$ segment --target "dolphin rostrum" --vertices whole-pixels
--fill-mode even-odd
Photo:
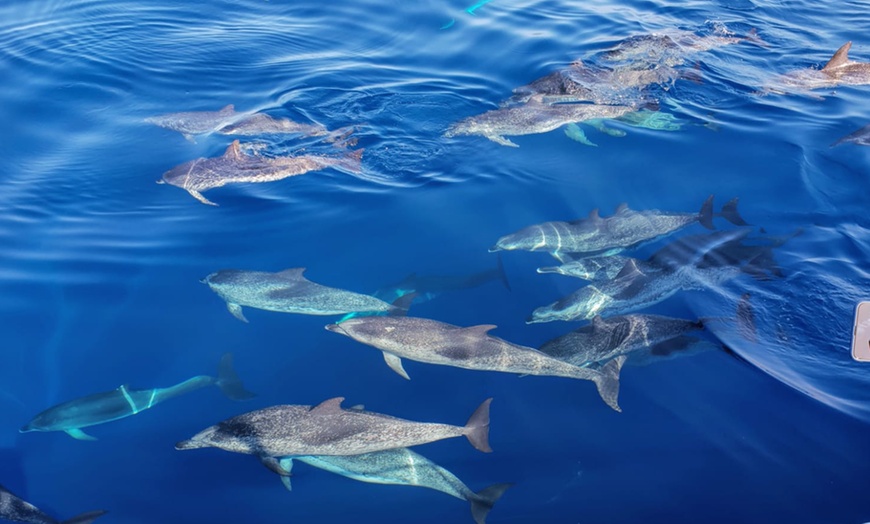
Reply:
[[[850,60],[848,54],[853,42],[849,41],[844,44],[821,69],[808,68],[789,72],[777,78],[767,90],[776,93],[783,93],[796,90],[808,90],[830,88],[840,85],[870,85],[870,63]]]
[[[870,146],[870,125],[868,125],[850,134],[843,137],[835,142],[832,146],[836,146],[845,143],[851,143],[859,145]]]
[[[580,368],[550,357],[534,349],[514,344],[488,334],[496,326],[490,325],[481,325],[464,328],[428,319],[408,317],[359,317],[326,326],[327,330],[348,336],[353,339],[381,350],[388,366],[404,378],[410,378],[403,368],[402,358],[421,362],[467,369],[495,371],[526,375],[555,376],[593,381],[605,403],[616,411],[621,411],[618,405],[619,373],[621,362],[599,371]]]
[[[158,183],[165,183],[185,189],[195,198],[204,204],[217,205],[204,197],[201,193],[207,190],[235,183],[256,183],[277,181],[293,176],[329,168],[334,168],[353,173],[359,173],[361,169],[361,158],[363,150],[359,149],[343,156],[304,155],[276,157],[268,157],[257,154],[248,155],[241,151],[240,143],[237,139],[226,150],[222,156],[209,158],[200,158],[180,165],[166,172]]]
[[[663,212],[658,210],[636,211],[622,203],[613,215],[603,218],[599,216],[598,209],[593,210],[588,217],[568,222],[555,221],[529,226],[509,235],[501,237],[489,251],[512,250],[543,251],[548,252],[561,261],[565,260],[564,254],[607,255],[614,254],[642,243],[674,232],[697,222],[709,229],[713,229],[713,199],[712,194],[703,204],[699,213],[683,213]],[[719,215],[735,225],[747,225],[737,211],[737,199],[725,203]]]
[[[0,520],[15,522],[38,524],[89,524],[107,512],[102,510],[85,513],[68,520],[63,521],[59,521],[51,517],[40,510],[33,505],[23,500],[12,493],[2,486],[0,486]]]
[[[637,109],[624,105],[606,105],[579,103],[558,103],[560,98],[556,97],[546,100],[541,95],[535,95],[527,103],[517,106],[491,110],[482,114],[469,117],[454,124],[445,132],[444,137],[452,137],[462,135],[479,135],[504,146],[519,147],[514,143],[504,136],[524,135],[543,133],[556,129],[566,124],[599,118],[616,118]]]
[[[485,524],[487,515],[495,503],[512,484],[496,484],[475,493],[451,472],[407,448],[399,448],[351,456],[298,456],[282,458],[279,462],[281,468],[289,475],[292,471],[293,461],[297,460],[318,468],[362,482],[381,484],[417,486],[439,491],[470,503],[473,517],[477,524]],[[291,489],[290,476],[281,476],[286,488]]]
[[[232,315],[243,322],[247,322],[242,310],[242,305],[270,311],[314,315],[338,315],[356,312],[378,312],[400,314],[407,309],[400,306],[401,299],[392,305],[372,296],[325,286],[312,282],[303,276],[305,268],[291,268],[276,273],[230,269],[220,270],[205,277],[202,282],[206,284],[226,302],[227,308]]]
[[[141,390],[132,389],[125,384],[114,390],[72,400],[52,407],[38,414],[27,424],[21,428],[19,432],[44,431],[62,431],[79,440],[97,440],[80,429],[135,415],[171,398],[212,385],[218,386],[225,395],[234,400],[243,400],[251,398],[253,394],[246,391],[232,367],[232,354],[226,353],[220,361],[218,377],[204,376],[197,376],[170,387]]]
[[[416,422],[362,410],[341,408],[342,396],[325,401],[314,407],[303,405],[280,405],[249,412],[221,422],[198,433],[193,438],[176,443],[176,449],[182,450],[213,447],[236,453],[256,455],[266,467],[281,475],[287,475],[276,457],[303,455],[353,455],[413,446],[464,435],[476,449],[485,452],[492,452],[488,442],[489,426],[489,408],[492,398],[485,400],[474,412],[464,427],[445,424]]]

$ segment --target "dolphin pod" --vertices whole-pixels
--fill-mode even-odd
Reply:
[[[279,467],[288,474],[281,477],[286,489],[291,490],[290,474],[292,470],[294,459],[315,467],[362,482],[381,484],[416,486],[439,491],[470,503],[472,515],[477,524],[485,524],[487,515],[495,503],[512,484],[505,483],[493,485],[475,493],[450,471],[436,464],[425,457],[407,448],[394,449],[349,456],[333,456],[317,455],[286,457],[279,460]]]
[[[138,414],[160,403],[183,394],[213,385],[217,385],[227,397],[233,400],[245,400],[255,396],[244,389],[232,366],[232,354],[226,353],[220,361],[218,377],[204,376],[197,376],[170,387],[141,390],[134,390],[125,384],[114,390],[95,394],[65,402],[47,409],[34,417],[31,421],[21,428],[19,432],[48,431],[62,431],[79,440],[97,440],[82,430],[83,428],[117,420]]]
[[[107,512],[103,510],[88,512],[64,521],[59,521],[46,514],[33,505],[16,496],[0,484],[0,519],[15,522],[38,524],[89,524]]]

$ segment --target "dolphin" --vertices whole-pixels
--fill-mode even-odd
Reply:
[[[518,106],[491,110],[482,114],[469,117],[451,125],[444,135],[447,138],[462,135],[480,135],[503,146],[520,147],[504,136],[536,134],[550,131],[570,123],[575,123],[597,118],[615,118],[637,109],[626,105],[609,105],[574,103],[559,103],[559,97],[550,98],[551,104],[541,96],[534,96],[526,103]]]
[[[201,193],[207,190],[235,183],[256,183],[277,181],[293,176],[329,168],[334,168],[354,173],[361,172],[361,158],[363,150],[359,149],[343,156],[302,155],[278,157],[268,157],[257,154],[250,155],[242,153],[239,141],[235,139],[222,156],[209,158],[200,158],[180,165],[164,173],[162,179],[157,183],[165,183],[185,189],[195,198],[204,204],[217,205],[204,197]]]
[[[870,63],[850,60],[848,54],[853,42],[849,41],[839,48],[825,66],[820,69],[809,68],[792,71],[778,77],[765,91],[783,94],[789,91],[800,90],[809,90],[831,88],[841,85],[870,85]]]
[[[628,261],[633,259],[630,257],[615,255],[600,255],[569,261],[559,266],[543,267],[537,269],[537,272],[542,274],[553,273],[570,276],[595,283],[605,282],[614,279],[619,273]]]
[[[492,269],[466,275],[419,275],[415,273],[410,274],[400,281],[378,289],[371,295],[386,302],[393,303],[402,298],[414,294],[409,302],[420,303],[429,301],[444,293],[463,290],[477,287],[492,281],[499,280],[507,290],[512,291],[506,275],[501,257],[498,257],[497,267]],[[337,322],[339,323],[350,318],[383,314],[375,312],[355,312],[347,315]]]
[[[672,352],[673,340],[704,328],[703,321],[693,321],[656,315],[632,314],[607,318],[595,316],[590,323],[564,335],[552,339],[541,346],[540,351],[558,359],[580,367],[603,363],[623,355],[630,356],[640,351],[647,350],[654,354]]]
[[[492,452],[488,442],[490,398],[484,401],[474,412],[464,427],[435,423],[421,423],[356,409],[341,409],[342,396],[325,401],[314,407],[303,405],[280,405],[249,412],[221,422],[198,433],[190,439],[176,443],[176,449],[183,450],[213,447],[236,453],[256,455],[267,468],[281,475],[287,475],[276,457],[304,455],[354,455],[418,445],[454,437],[465,436],[474,447],[483,452]]]
[[[21,499],[2,486],[0,486],[0,520],[15,522],[38,524],[89,524],[107,512],[102,510],[85,513],[68,520],[63,521],[59,521],[46,514],[33,505]]]
[[[719,34],[699,35],[692,31],[684,30],[671,30],[662,32],[632,36],[622,41],[603,55],[604,59],[611,62],[626,62],[673,67],[685,64],[689,57],[695,54],[727,46],[748,42],[763,46],[767,45],[759,38],[756,29],[751,29],[746,36],[735,36],[727,33]]]
[[[635,260],[630,260],[623,268],[619,275],[614,279],[599,285],[588,285],[549,305],[537,308],[527,320],[528,324],[562,320],[566,321],[590,319],[598,315],[605,316],[635,311],[662,301],[672,296],[679,291],[703,290],[726,282],[749,270],[746,266],[716,265],[701,267],[690,264],[676,269],[654,268],[645,272],[640,270]]]
[[[286,118],[274,118],[265,113],[255,113],[216,129],[217,133],[228,135],[253,136],[267,134],[299,134],[307,136],[322,136],[328,134],[328,130],[324,126],[299,123]]]
[[[310,281],[303,276],[306,268],[290,268],[276,273],[229,269],[220,270],[205,277],[202,282],[206,284],[226,302],[227,308],[232,315],[243,322],[248,322],[243,313],[242,305],[270,311],[314,315],[338,315],[356,312],[378,312],[400,314],[407,310],[407,307],[400,307],[401,301],[397,301],[397,305],[392,305],[372,296],[321,285]]]
[[[125,384],[114,390],[72,400],[52,407],[38,414],[27,424],[20,429],[21,433],[36,431],[62,431],[79,440],[97,440],[80,429],[135,415],[171,398],[212,385],[218,386],[225,395],[234,400],[243,400],[251,398],[253,394],[246,391],[232,367],[232,354],[226,353],[220,361],[218,377],[204,376],[197,376],[170,387],[141,390],[132,389]]]
[[[586,256],[615,254],[621,251],[674,232],[695,223],[699,223],[709,229],[713,229],[713,199],[712,194],[703,204],[698,213],[675,213],[656,210],[638,211],[629,209],[626,203],[621,204],[613,215],[605,218],[600,217],[597,209],[593,210],[588,217],[569,222],[553,221],[526,227],[514,233],[501,237],[489,251],[512,250],[547,251],[560,261],[568,260],[563,254],[582,254]],[[721,213],[716,214],[737,225],[746,225],[737,210],[737,199],[724,204]]]
[[[291,487],[290,475],[294,459],[312,466],[359,481],[367,483],[418,486],[439,491],[470,503],[473,517],[477,524],[485,524],[487,515],[497,501],[512,484],[496,484],[475,493],[451,472],[407,448],[400,448],[350,456],[331,456],[315,455],[280,458],[279,465],[288,475],[280,477],[289,491]]]
[[[837,140],[832,146],[835,146],[846,143],[851,143],[859,145],[870,146],[870,125],[868,125],[856,131]]]
[[[235,111],[234,105],[230,104],[217,111],[199,111],[170,113],[146,118],[145,122],[182,133],[187,140],[192,141],[194,135],[211,133],[231,124],[244,117],[245,113],[240,113]]]
[[[621,411],[618,405],[619,373],[621,362],[599,371],[580,368],[552,358],[534,349],[514,344],[488,334],[496,325],[481,325],[464,328],[428,319],[408,317],[361,317],[326,326],[327,330],[344,335],[381,350],[388,366],[402,377],[410,379],[402,364],[402,358],[421,362],[475,370],[496,371],[526,375],[555,376],[593,381],[605,403],[616,411]]]

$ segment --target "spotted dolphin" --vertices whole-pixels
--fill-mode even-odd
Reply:
[[[410,379],[402,364],[402,358],[427,363],[475,370],[496,371],[526,375],[555,376],[594,381],[601,397],[608,406],[617,411],[621,411],[618,404],[619,376],[620,362],[600,372],[577,367],[552,358],[534,349],[514,344],[488,334],[496,326],[490,325],[479,325],[465,328],[428,319],[409,317],[361,317],[326,326],[327,330],[344,335],[381,350],[388,366],[402,377]]]
[[[171,113],[145,118],[146,122],[168,129],[182,133],[185,138],[192,141],[194,135],[211,133],[235,122],[246,115],[235,111],[234,105],[230,104],[217,111],[196,111]]]
[[[870,125],[868,125],[856,131],[837,140],[832,146],[835,146],[846,143],[851,143],[859,145],[870,146]]]
[[[68,520],[63,521],[59,521],[46,514],[33,505],[18,497],[2,486],[0,486],[0,520],[15,522],[38,524],[89,524],[107,512],[102,510],[85,513]]]
[[[204,204],[217,205],[204,197],[201,193],[207,190],[235,183],[257,183],[277,181],[290,177],[328,168],[334,168],[353,173],[359,173],[361,169],[361,158],[363,150],[359,149],[342,156],[300,155],[269,158],[258,154],[247,155],[241,151],[240,143],[237,139],[226,150],[222,156],[209,158],[200,158],[180,165],[166,172],[158,183],[165,183],[185,189],[191,195]]]
[[[81,429],[135,415],[171,398],[212,385],[217,385],[228,398],[235,400],[243,400],[251,398],[253,394],[246,391],[232,367],[232,354],[226,353],[220,361],[218,377],[201,375],[167,388],[137,390],[125,385],[111,391],[99,393],[65,402],[50,408],[38,414],[27,424],[20,429],[22,433],[36,431],[62,431],[79,440],[97,440]]]
[[[784,93],[795,91],[831,88],[841,85],[870,85],[870,63],[850,60],[848,54],[853,42],[849,41],[839,48],[828,62],[820,69],[809,68],[792,71],[777,77],[765,91],[777,93]]]
[[[723,47],[747,42],[762,46],[768,45],[760,39],[755,29],[751,29],[745,36],[737,36],[725,33],[717,34],[699,35],[692,31],[678,29],[633,36],[628,38],[619,43],[612,49],[604,53],[604,59],[611,62],[625,62],[673,67],[685,64],[692,55]]]
[[[501,237],[489,251],[512,250],[541,251],[548,252],[561,261],[569,259],[564,254],[580,254],[585,256],[602,255],[611,255],[659,237],[670,234],[695,223],[699,223],[709,229],[713,229],[713,199],[712,194],[703,204],[698,213],[675,213],[656,210],[636,211],[621,203],[612,216],[601,218],[596,208],[587,217],[569,222],[555,221],[529,226],[511,234]],[[722,213],[716,214],[737,225],[747,225],[737,211],[737,199],[723,205]]]
[[[341,408],[342,396],[325,401],[314,407],[303,405],[280,405],[249,412],[221,422],[198,433],[190,439],[176,443],[176,449],[183,450],[212,447],[231,452],[256,455],[266,467],[281,475],[288,475],[281,467],[278,458],[301,455],[353,455],[413,446],[464,435],[477,450],[491,452],[488,440],[489,428],[489,408],[492,398],[485,400],[474,412],[464,427],[445,424],[416,422],[362,410]]]
[[[505,136],[536,134],[548,132],[570,123],[575,123],[598,118],[616,118],[637,109],[626,105],[607,105],[576,103],[559,103],[559,98],[551,98],[551,104],[541,96],[534,96],[527,103],[517,106],[491,110],[482,114],[469,117],[454,124],[444,133],[445,138],[463,135],[479,135],[504,146],[517,147],[519,146]]]
[[[307,136],[324,136],[329,132],[325,127],[318,124],[305,124],[296,122],[286,118],[275,118],[265,113],[256,113],[243,117],[216,130],[219,134],[244,136],[253,136],[267,134],[299,134]]]
[[[248,322],[242,311],[243,306],[277,312],[313,315],[340,315],[354,312],[401,313],[406,309],[399,306],[400,301],[393,305],[372,296],[325,286],[312,282],[304,277],[305,268],[290,268],[276,273],[229,269],[220,270],[209,275],[201,281],[207,285],[226,302],[227,308],[232,315],[243,322]]]
[[[417,486],[439,491],[470,503],[473,517],[477,524],[485,524],[487,515],[495,503],[512,484],[496,484],[475,493],[450,471],[436,464],[425,457],[407,448],[399,448],[351,456],[330,456],[316,455],[288,457],[280,459],[279,466],[289,474],[281,477],[286,489],[291,490],[290,474],[292,470],[294,460],[340,475],[363,482],[379,484]]]

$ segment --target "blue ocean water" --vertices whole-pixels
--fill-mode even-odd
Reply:
[[[252,457],[213,450],[175,451],[174,444],[227,417],[275,404],[314,404],[331,397],[403,418],[461,424],[482,400],[492,396],[491,454],[486,455],[455,439],[416,448],[476,490],[497,482],[513,482],[487,522],[755,522],[860,523],[870,519],[865,480],[870,472],[868,369],[848,357],[854,305],[867,297],[869,237],[864,195],[870,150],[829,144],[869,122],[868,86],[814,91],[815,96],[760,94],[767,79],[790,70],[822,66],[845,41],[854,40],[851,57],[870,62],[870,13],[865,2],[767,1],[594,0],[589,2],[494,0],[467,13],[467,0],[289,2],[246,0],[184,3],[18,0],[0,5],[0,137],[0,301],[5,335],[0,355],[0,484],[63,519],[85,510],[108,509],[105,523],[248,522],[471,522],[467,504],[431,490],[360,483],[300,464],[294,470],[292,493]],[[717,351],[622,370],[619,414],[604,406],[591,383],[551,377],[522,377],[406,362],[410,383],[391,371],[376,350],[324,330],[333,317],[286,315],[247,308],[248,325],[236,320],[199,279],[222,267],[269,271],[306,266],[308,279],[365,294],[410,275],[464,275],[496,268],[497,257],[486,250],[501,236],[537,222],[579,219],[597,207],[607,216],[623,201],[637,209],[695,212],[710,193],[719,205],[736,196],[744,219],[776,236],[803,231],[774,251],[784,277],[760,282],[745,275],[714,290],[681,293],[648,311],[686,318],[733,315],[738,297],[750,292],[759,332],[753,341],[724,323],[709,328],[741,358]],[[767,47],[744,44],[714,49],[691,58],[701,81],[680,80],[660,92],[661,105],[684,124],[675,132],[631,128],[620,138],[585,129],[597,148],[571,141],[561,130],[513,138],[520,148],[503,147],[480,137],[442,137],[450,123],[497,107],[515,88],[635,35],[678,28],[705,34],[725,29],[741,35],[755,28]],[[216,110],[228,104],[329,127],[353,126],[364,155],[361,175],[325,170],[268,184],[231,185],[207,193],[220,207],[204,206],[176,187],[154,184],[164,172],[191,159],[220,155],[233,138],[215,134],[186,141],[180,134],[145,123],[148,116],[178,111]],[[414,305],[411,314],[459,325],[496,324],[495,336],[533,347],[576,328],[578,323],[525,324],[531,311],[579,288],[579,280],[534,272],[554,261],[542,253],[502,253],[511,291],[495,281]],[[256,399],[236,404],[210,387],[135,416],[88,429],[97,442],[76,441],[61,433],[17,433],[35,414],[54,404],[127,384],[137,388],[164,387],[214,370],[223,352],[234,352],[237,371]],[[321,147],[311,141],[270,138],[269,148],[285,153]],[[635,252],[645,256],[667,242],[660,240]]]

